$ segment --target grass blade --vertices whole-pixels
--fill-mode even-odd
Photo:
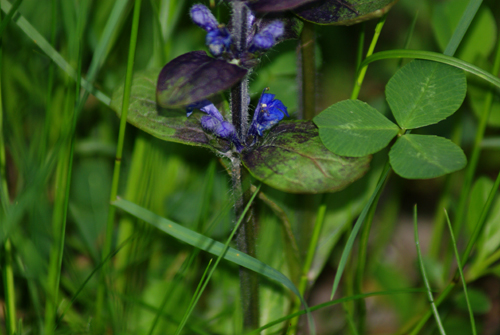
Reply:
[[[381,192],[386,179],[388,176],[390,169],[389,163],[387,161],[383,171],[376,187],[370,198],[367,203],[363,209],[354,226],[342,253],[341,257],[334,280],[333,286],[331,294],[330,299],[332,299],[337,290],[349,256],[355,240],[360,229],[364,222],[370,208],[379,194]]]
[[[51,45],[22,15],[14,17],[14,21],[25,34],[35,42],[46,55],[74,80],[78,79],[77,73],[75,70]],[[83,78],[80,78],[81,82],[81,86],[91,93],[99,100],[106,105],[110,106],[111,98],[91,85],[88,81]],[[6,0],[0,0],[2,10],[7,13],[12,9],[12,5]]]
[[[450,40],[447,45],[446,50],[445,48],[444,54],[450,56],[454,55],[458,47],[467,31],[479,8],[483,0],[470,0],[468,5],[463,14]]]
[[[466,62],[454,57],[444,55],[440,53],[427,51],[413,50],[395,49],[397,50],[384,51],[376,53],[367,58],[362,62],[361,66],[365,66],[377,60],[390,59],[408,58],[421,59],[435,61],[453,66],[475,75],[480,78],[500,88],[500,79],[476,66],[470,63]]]
[[[23,0],[17,0],[11,8],[5,17],[2,21],[0,25],[0,37],[2,36],[4,31],[8,24],[11,20],[13,16],[14,15],[21,4]]]
[[[396,294],[413,293],[423,293],[427,291],[424,289],[411,289],[407,289],[384,291],[372,292],[345,297],[330,301],[310,307],[309,310],[312,312],[323,308],[342,303],[359,299],[362,299],[374,296],[392,295]],[[264,330],[271,327],[283,322],[307,313],[307,312],[303,310],[288,315],[284,317],[275,320],[271,322],[245,334],[246,335],[259,334]]]
[[[112,203],[113,205],[138,218],[152,225],[175,238],[195,247],[217,256],[221,254],[224,248],[223,244],[203,235],[182,226],[165,218],[159,216],[135,204],[120,198]],[[280,272],[264,263],[237,250],[232,248],[228,248],[227,252],[224,256],[225,259],[239,265],[258,273],[282,284],[289,289],[301,299],[302,305],[307,306],[295,285],[284,275]]]
[[[431,289],[426,273],[424,265],[420,247],[418,234],[417,219],[417,207],[415,204],[414,209],[414,228],[415,242],[417,251],[418,261],[421,272],[425,286],[427,290],[427,294],[429,299],[429,303],[431,304],[432,310],[436,320],[437,325],[441,335],[447,335],[443,327],[436,305],[434,301]]]
[[[201,279],[198,287],[189,306],[187,311],[184,316],[175,334],[176,335],[180,334],[189,317],[202,294],[219,263],[222,258],[226,253],[233,238],[241,223],[245,217],[252,203],[256,196],[259,192],[261,184],[256,189],[246,205],[237,222],[226,242],[223,249],[221,253],[218,257],[214,265],[210,270],[210,272],[204,281],[204,277],[210,266],[210,262],[207,268]]]
[[[460,256],[457,248],[456,241],[454,235],[453,230],[446,208],[444,211],[446,218],[451,238],[452,245],[454,250],[457,263],[457,269],[460,275],[463,286],[464,293],[470,317],[471,322],[472,334],[475,335],[477,334],[474,318],[473,312],[471,307],[467,291],[467,287],[462,268],[462,265],[460,261]]]

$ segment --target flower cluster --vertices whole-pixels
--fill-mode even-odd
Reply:
[[[211,54],[215,57],[222,57],[230,60],[241,58],[251,58],[251,54],[269,49],[276,44],[278,39],[284,34],[284,24],[281,20],[272,21],[257,32],[256,19],[254,15],[250,13],[248,25],[249,27],[246,42],[247,49],[242,54],[236,52],[230,32],[225,26],[219,23],[209,9],[205,6],[201,4],[195,4],[190,11],[190,15],[194,23],[207,31],[205,42],[208,47]]]
[[[201,119],[201,125],[203,129],[214,134],[219,137],[231,141],[234,145],[237,151],[240,152],[244,149],[246,145],[253,145],[257,140],[257,135],[262,137],[264,132],[271,128],[284,118],[285,114],[288,118],[288,112],[286,107],[279,99],[275,99],[275,94],[265,93],[266,88],[262,93],[257,106],[255,110],[253,118],[247,134],[244,139],[239,138],[234,127],[230,122],[226,121],[216,107],[210,101],[205,100],[191,106],[187,110],[187,117],[191,115],[194,109],[198,109],[206,114]],[[251,140],[251,144],[247,143]]]

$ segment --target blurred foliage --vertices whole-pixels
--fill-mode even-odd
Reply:
[[[6,145],[6,179],[12,207],[8,216],[2,209],[0,240],[12,239],[17,317],[21,319],[23,334],[40,334],[43,324],[47,276],[55,198],[60,191],[54,177],[60,154],[69,140],[70,120],[76,85],[16,24],[15,16],[2,35],[1,86],[3,117],[2,135]],[[144,223],[121,213],[116,227],[115,246],[125,243],[113,260],[111,295],[106,316],[108,331],[118,334],[148,334],[157,315],[159,320],[151,334],[173,334],[180,320],[210,257],[157,231]],[[234,221],[230,180],[223,165],[204,149],[163,142],[128,125],[119,191],[121,196],[187,227],[221,241],[228,236]],[[119,120],[109,107],[90,95],[78,117],[61,281],[59,314],[64,310],[85,280],[99,264],[105,226]],[[377,239],[369,240],[368,268],[362,288],[368,291],[422,286],[415,263],[415,250],[406,218],[414,203],[419,202],[419,217],[430,222],[445,180],[406,181],[395,176],[388,185],[380,205],[387,211],[377,211],[372,230]],[[80,0],[23,0],[18,12],[76,69],[81,44],[82,73],[85,78],[107,22],[114,14],[114,1]],[[204,32],[191,24],[187,10],[196,1],[150,0],[142,3],[135,71],[161,66],[178,55],[195,50],[204,50]],[[311,303],[320,303],[327,299],[346,233],[377,182],[386,152],[375,155],[369,174],[343,191],[326,195],[327,209],[325,223],[309,279]],[[435,51],[443,49],[467,1],[401,0],[390,12],[376,51],[403,48],[411,21],[419,16],[408,48]],[[297,263],[301,264],[304,250],[296,258],[291,248],[290,229],[300,246],[309,240],[310,232],[301,231],[301,222],[310,210],[301,197],[264,187],[262,192],[286,215],[279,217],[266,200],[257,201],[259,220],[258,258],[298,282]],[[316,32],[318,39],[318,111],[349,97],[355,80],[357,44],[360,32],[366,31],[365,50],[376,22],[348,27],[317,26]],[[238,283],[238,268],[231,263],[222,262],[184,330],[185,334],[237,334],[241,332],[241,312]],[[470,280],[494,275],[497,293],[491,294],[478,281],[471,296],[474,311],[480,314],[479,330],[487,323],[497,332],[500,326],[491,306],[499,304],[498,266],[494,267],[499,258],[499,202],[498,197],[471,267]],[[286,41],[268,53],[251,76],[252,106],[266,85],[282,100],[293,114],[297,112],[296,41]],[[489,70],[500,21],[500,1],[486,0],[458,52],[459,57]],[[426,301],[423,294],[406,294],[367,300],[369,333],[394,332],[421,312]],[[132,17],[129,0],[107,47],[105,60],[94,81],[95,87],[109,96],[124,81]],[[467,152],[474,138],[477,114],[487,88],[471,79],[467,103],[451,118],[422,131],[449,137],[456,122],[462,122],[462,148]],[[56,330],[56,334],[96,334],[92,324],[98,276],[94,275],[85,285]],[[359,98],[382,110],[385,85],[400,65],[396,59],[371,64]],[[291,292],[262,278],[262,324],[287,314],[292,308]],[[451,335],[470,330],[464,322],[462,297],[458,293],[451,304],[443,306],[445,327]],[[471,231],[492,183],[488,177],[481,177],[472,191],[467,234]],[[478,176],[494,176],[500,165],[500,148],[497,144],[480,157]],[[317,320],[320,329],[346,329],[345,319],[329,315]],[[498,136],[500,98],[496,90],[488,137]],[[230,5],[221,1],[216,11],[226,23]],[[429,228],[430,224],[422,223],[421,236],[424,254]],[[80,15],[84,28],[79,39],[76,22]],[[461,191],[457,183],[450,188],[454,197]],[[370,316],[381,312],[385,324]],[[318,204],[321,198],[313,197],[313,203]],[[2,290],[0,303],[3,307],[4,294]]]

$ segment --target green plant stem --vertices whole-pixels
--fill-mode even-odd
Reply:
[[[450,222],[448,214],[446,210],[444,210],[444,214],[445,214],[449,230],[456,259],[457,263],[457,269],[459,273],[462,283],[465,297],[468,309],[471,322],[471,326],[473,335],[477,334],[476,330],[474,317],[472,308],[471,307],[467,290],[466,280],[465,280],[460,259],[460,256],[458,251],[457,246],[453,232],[452,226]]]
[[[490,192],[477,224],[464,252],[463,253],[460,260],[463,267],[466,264],[470,256],[471,251],[482,231],[486,222],[486,219],[489,213],[495,197],[500,186],[500,171]],[[439,306],[442,301],[446,298],[456,285],[459,279],[458,277],[459,273],[457,269],[451,281],[441,293],[435,301],[436,306]],[[409,327],[404,327],[401,333],[412,335],[417,335],[432,314],[432,310],[427,310],[420,319],[420,320],[411,332],[408,331]]]
[[[13,16],[14,15],[21,4],[23,0],[17,0],[12,6],[11,8],[5,17],[2,21],[0,25],[0,37],[2,36],[4,31],[8,24],[11,20]]]
[[[117,147],[110,196],[110,202],[115,201],[117,197],[123,151],[128,110],[129,105],[133,72],[140,15],[141,0],[135,0],[130,42],[128,57],[127,70],[124,91]],[[109,268],[104,265],[98,289],[96,305],[96,312],[97,326],[102,327],[103,308],[106,290],[105,278]],[[110,205],[107,220],[105,240],[102,253],[102,260],[110,253],[112,247],[113,233],[115,217],[115,207]]]
[[[387,14],[384,14],[379,20],[376,26],[374,35],[366,55],[367,58],[372,55],[383,27],[387,18]],[[357,99],[367,70],[367,65],[363,65],[358,71],[357,79],[356,79],[354,87],[351,95],[351,99]]]
[[[7,335],[13,335],[16,331],[16,315],[14,278],[12,264],[12,247],[10,239],[6,239],[3,246],[3,253],[1,253],[0,265],[2,268],[2,274],[4,286],[5,312],[5,326]],[[3,127],[3,104],[1,90],[1,79],[0,81],[0,199],[3,215],[7,215],[6,214],[10,205],[8,186],[6,178],[6,158]],[[0,32],[0,79],[2,78],[3,40]],[[1,20],[1,24],[6,23],[5,19]]]
[[[301,295],[304,296],[309,282],[309,272],[311,268],[318,245],[320,235],[323,225],[327,207],[325,202],[326,198],[324,193],[321,198],[321,203],[317,211],[316,220],[307,255],[303,267],[298,289]],[[298,317],[291,320],[289,329],[289,333],[294,334],[298,331],[297,325],[298,325],[299,318]],[[300,301],[298,297],[296,297],[294,305],[295,306],[292,313],[296,312],[300,310]]]
[[[300,36],[299,48],[300,52],[300,68],[301,72],[299,77],[300,81],[299,86],[301,89],[301,103],[299,104],[302,108],[302,115],[304,120],[312,120],[316,114],[316,76],[315,49],[316,45],[315,34],[315,24],[306,21]]]
[[[421,252],[418,233],[417,216],[417,204],[414,207],[414,228],[415,242],[417,251],[418,261],[420,269],[427,292],[428,298],[439,330],[442,335],[446,335],[438,312],[437,307],[434,301],[431,288],[426,273]]]
[[[458,203],[458,207],[454,226],[454,233],[458,235],[460,233],[462,225],[464,221],[467,210],[467,203],[478,162],[481,151],[481,143],[483,139],[490,113],[494,94],[493,89],[491,86],[490,89],[487,93],[484,102],[483,109],[478,127],[476,131],[472,153],[468,164],[460,196]],[[500,39],[498,39],[493,68],[491,73],[495,76],[500,72]]]
[[[238,229],[236,237],[237,249],[255,258],[256,224],[252,207],[244,214],[244,210],[252,195],[251,190],[251,180],[248,172],[242,165],[239,153],[234,152],[231,158],[232,189],[234,198],[235,208],[235,218],[237,219],[244,215],[241,225]],[[259,298],[258,275],[241,266],[239,271],[241,299],[243,310],[243,325],[245,329],[256,329],[259,325]],[[245,138],[248,126],[248,79],[246,77],[231,89],[231,110],[232,122],[238,135],[241,139]],[[248,18],[250,14],[248,7],[242,2],[234,0],[233,5],[232,21],[234,25],[234,42],[238,52],[243,52],[246,48],[246,43],[248,27]]]

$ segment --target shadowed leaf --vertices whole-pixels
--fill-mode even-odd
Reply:
[[[389,155],[391,165],[395,172],[403,178],[412,179],[428,179],[438,177],[462,169],[467,163],[466,157],[461,148],[449,140],[441,137],[430,135],[421,135],[407,134],[400,137],[391,149]]]
[[[200,121],[201,113],[195,113],[187,119],[185,109],[170,110],[162,108],[157,105],[155,95],[156,89],[156,85],[159,69],[151,69],[135,74],[132,84],[130,102],[127,121],[142,130],[150,134],[163,140],[204,147],[224,152],[230,149],[230,145],[227,141],[206,133],[202,130]],[[121,86],[113,94],[110,107],[120,115],[121,111],[123,95],[123,86]]]
[[[156,97],[159,105],[166,108],[171,108],[182,107],[205,99],[217,93],[230,88],[245,76],[248,71],[228,62],[210,57],[203,51],[193,51],[182,55],[174,59],[163,67],[158,78]]]
[[[398,0],[318,0],[300,7],[293,10],[293,12],[303,19],[315,23],[325,25],[351,25],[375,18],[380,17],[388,11]]]
[[[253,2],[249,5],[254,11],[261,12],[277,12],[289,10],[305,4],[314,1],[312,0],[283,0],[279,1],[273,0],[260,0]]]
[[[370,157],[352,158],[339,156],[331,152],[322,144],[316,126],[310,121],[283,121],[261,140],[260,146],[249,152],[243,152],[243,162],[254,177],[267,184],[280,190],[293,193],[316,193],[336,191],[342,189],[361,177],[368,170]]]

